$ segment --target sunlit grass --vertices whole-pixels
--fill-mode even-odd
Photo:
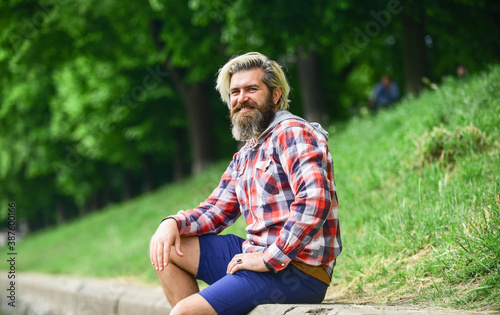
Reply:
[[[209,171],[194,179],[189,179],[178,184],[165,186],[157,191],[118,205],[111,206],[101,212],[95,213],[85,218],[60,227],[32,234],[18,245],[19,256],[18,270],[66,274],[74,274],[84,276],[109,277],[132,276],[147,282],[157,281],[153,271],[150,265],[148,251],[149,240],[163,217],[176,213],[181,209],[191,208],[198,205],[201,200],[201,196],[207,196],[218,183],[220,175],[225,169],[227,163],[219,163]]]
[[[495,68],[490,74],[474,78],[467,82],[449,82],[433,92],[425,93],[418,99],[404,102],[394,109],[373,117],[355,120],[334,134],[336,173],[341,209],[340,213],[345,247],[336,270],[330,299],[341,301],[364,301],[395,302],[399,300],[432,301],[438,305],[470,307],[499,308],[500,294],[499,276],[500,264],[500,201],[500,163],[498,138],[500,134],[499,69]],[[442,152],[436,153],[435,148],[441,148]]]
[[[465,308],[500,309],[500,143],[500,66],[487,73],[462,82],[446,81],[437,90],[425,92],[417,99],[410,99],[387,111],[356,118],[345,124],[332,126],[330,144],[335,164],[336,180],[340,204],[339,212],[344,250],[339,258],[328,297],[329,301],[411,302]],[[215,188],[228,161],[223,161],[200,176],[174,185],[168,185],[155,192],[118,205],[111,206],[103,211],[64,226],[31,235],[18,245],[18,270],[103,277],[132,277],[148,283],[158,283],[148,259],[148,242],[162,217],[196,206]],[[240,220],[224,232],[244,235],[244,222]],[[474,146],[478,139],[486,139],[484,145]],[[441,147],[448,151],[442,154],[433,150]],[[438,145],[440,141],[451,141],[442,146]]]

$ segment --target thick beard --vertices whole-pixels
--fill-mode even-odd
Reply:
[[[258,138],[269,125],[275,113],[274,108],[275,106],[270,97],[269,97],[263,107],[253,103],[248,103],[238,104],[231,112],[232,134],[235,139],[239,141],[245,141]],[[238,113],[241,108],[252,108],[251,112],[243,113]]]

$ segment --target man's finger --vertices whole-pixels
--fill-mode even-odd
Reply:
[[[234,264],[234,265],[231,269],[229,273],[232,274],[236,273],[238,270],[245,269],[239,266],[241,265],[237,264]]]
[[[153,243],[151,251],[152,259],[151,257],[153,267],[156,269],[157,264],[156,253],[156,245]]]
[[[156,270],[161,271],[163,268],[163,260],[164,252],[164,247],[163,243],[159,243],[158,245],[157,243],[156,256],[157,261],[156,266]]]
[[[177,255],[182,256],[183,256],[183,254],[181,248],[181,244],[180,237],[178,234],[175,239],[175,241],[174,245]]]
[[[170,256],[170,251],[171,247],[169,244],[165,243],[164,242],[163,250],[162,261],[160,266],[159,264],[160,270],[161,270],[168,265]]]
[[[234,267],[234,263],[233,260],[231,260],[228,265],[227,268],[226,273],[230,273],[231,269]]]
[[[151,251],[152,259],[152,263],[156,271],[158,265],[157,256],[157,246],[156,242],[153,242]]]
[[[228,265],[226,273],[228,273],[235,274],[233,273],[240,269],[238,268],[237,270],[233,270],[237,265],[238,267],[238,260],[242,261],[240,257],[242,256],[238,255],[235,255]],[[241,262],[240,263],[241,265]]]
[[[153,265],[153,261],[152,248],[152,243],[150,240],[149,249],[150,257],[150,261]]]

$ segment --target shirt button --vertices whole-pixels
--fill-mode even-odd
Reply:
[[[250,244],[255,245],[255,242],[254,241],[250,241]]]
[[[284,262],[283,264],[282,262],[281,266],[285,266]]]

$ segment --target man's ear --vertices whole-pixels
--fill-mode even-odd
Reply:
[[[282,93],[282,89],[278,87],[277,87],[273,89],[273,102],[276,106],[278,104],[279,100],[281,97]]]

